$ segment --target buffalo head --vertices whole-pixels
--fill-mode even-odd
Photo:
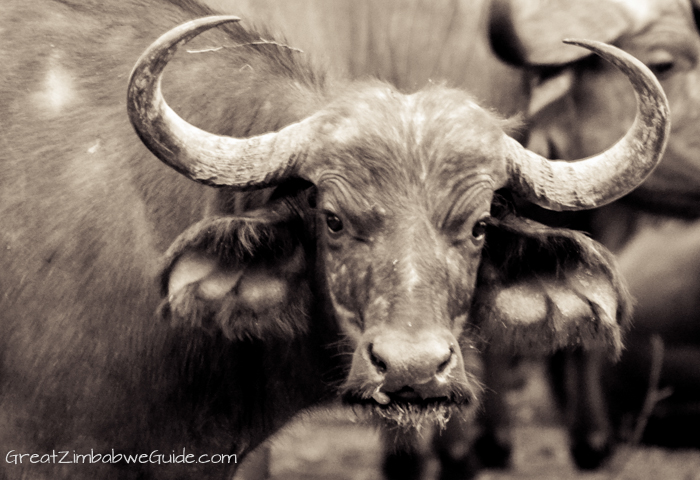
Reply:
[[[625,195],[647,177],[662,154],[668,129],[666,100],[655,78],[633,58],[603,43],[572,41],[605,57],[627,74],[641,99],[637,121],[624,138],[606,152],[574,163],[549,161],[523,148],[505,133],[508,123],[478,106],[466,93],[436,85],[408,96],[378,82],[342,85],[318,94],[322,109],[275,132],[244,138],[214,135],[185,122],[165,103],[160,90],[161,73],[177,45],[216,25],[237,20],[231,17],[209,17],[185,24],[164,35],[139,59],[130,81],[128,103],[130,118],[141,139],[159,159],[195,181],[222,188],[222,195],[278,186],[270,199],[260,208],[236,217],[217,213],[184,233],[170,249],[163,281],[165,296],[163,312],[175,323],[220,330],[232,340],[301,335],[329,340],[329,346],[348,354],[340,390],[351,403],[369,405],[374,413],[396,425],[416,425],[423,419],[444,421],[453,410],[475,405],[479,392],[477,352],[484,340],[549,350],[567,344],[606,343],[620,350],[620,327],[629,313],[628,298],[607,252],[581,234],[545,227],[515,216],[503,199],[511,192],[552,210],[577,210],[599,206]]]

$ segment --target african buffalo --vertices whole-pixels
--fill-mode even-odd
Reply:
[[[564,395],[572,437],[572,452],[579,467],[596,468],[608,454],[615,439],[631,439],[634,421],[640,416],[648,388],[652,361],[651,337],[658,334],[665,345],[659,389],[672,388],[672,396],[660,400],[652,411],[644,440],[670,445],[700,445],[697,430],[700,425],[700,316],[700,237],[698,219],[700,212],[700,139],[696,131],[700,112],[698,6],[687,0],[676,0],[547,2],[546,8],[499,0],[495,2],[491,36],[497,52],[506,60],[526,68],[531,77],[530,130],[529,147],[550,158],[577,158],[595,153],[613,143],[633,121],[634,101],[626,91],[625,78],[587,53],[559,47],[561,37],[575,35],[613,43],[643,61],[657,76],[669,97],[674,128],[663,161],[646,182],[633,193],[615,203],[587,214],[555,218],[548,214],[549,221],[585,228],[616,253],[637,305],[632,330],[625,341],[627,347],[619,364],[610,366],[599,355],[578,353],[567,356]]]
[[[480,397],[480,350],[486,342],[527,350],[550,350],[569,345],[604,346],[619,354],[621,331],[629,316],[629,298],[609,252],[585,236],[569,230],[549,228],[517,215],[508,199],[512,193],[551,209],[575,210],[596,207],[623,196],[645,179],[661,156],[668,131],[666,100],[657,82],[638,61],[604,44],[579,41],[624,69],[640,97],[638,121],[618,144],[601,154],[573,164],[545,160],[508,137],[509,122],[478,106],[467,93],[435,84],[409,96],[379,81],[345,82],[331,80],[293,48],[262,31],[238,25],[233,17],[204,17],[172,29],[139,55],[159,31],[212,12],[188,1],[10,3],[4,6],[2,29],[2,163],[0,231],[3,239],[0,434],[3,478],[212,478],[236,471],[226,455],[242,457],[302,409],[339,395],[396,431],[410,431],[425,422],[444,423],[450,415],[469,416]],[[186,54],[173,57],[177,46],[219,24]],[[167,167],[157,163],[130,129],[126,111],[140,139]],[[161,90],[161,75],[167,63],[172,67]],[[162,91],[181,116],[166,105]]]

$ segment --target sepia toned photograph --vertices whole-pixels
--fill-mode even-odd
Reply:
[[[0,480],[700,480],[700,0],[0,0]]]

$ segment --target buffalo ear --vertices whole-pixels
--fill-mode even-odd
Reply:
[[[568,346],[609,347],[614,355],[619,355],[622,347],[622,331],[628,326],[631,313],[631,298],[618,271],[612,254],[604,247],[581,233],[570,230],[550,228],[532,221],[511,215],[489,226],[471,316],[493,348],[525,352],[550,352]]]
[[[308,330],[309,308],[312,298],[307,271],[307,254],[305,250],[303,222],[298,218],[258,218],[254,215],[245,217],[218,217],[204,220],[192,226],[177,238],[166,254],[165,264],[161,276],[162,291],[164,298],[159,309],[160,316],[176,327],[202,329],[213,334],[220,333],[232,340],[281,338],[290,340]]]
[[[646,19],[635,17],[634,12],[624,6],[621,2],[593,0],[556,0],[533,2],[525,2],[517,0],[494,0],[491,5],[489,24],[489,35],[492,49],[503,61],[517,66],[532,65],[559,65],[572,62],[588,56],[590,52],[562,44],[562,40],[568,38],[582,38],[610,43]]]

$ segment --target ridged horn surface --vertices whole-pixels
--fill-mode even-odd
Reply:
[[[580,210],[599,207],[622,197],[640,185],[651,173],[662,158],[670,131],[669,106],[665,95],[657,79],[644,64],[629,54],[613,46],[600,42],[584,40],[564,40],[569,44],[581,46],[594,52],[613,64],[627,76],[633,86],[637,100],[637,113],[633,124],[624,137],[603,153],[584,159],[572,161],[549,160],[526,149],[514,140],[507,137],[509,187],[535,204],[551,210]]]
[[[160,160],[184,175],[198,182],[214,186],[229,186],[242,189],[259,188],[278,183],[296,172],[305,145],[312,135],[310,125],[313,121],[313,116],[284,128],[279,131],[242,139],[212,134],[188,123],[175,113],[164,100],[161,90],[162,72],[179,47],[201,33],[222,24],[240,21],[236,16],[211,16],[194,20],[181,25],[164,34],[145,51],[136,63],[129,81],[127,102],[129,118],[141,140]]]

